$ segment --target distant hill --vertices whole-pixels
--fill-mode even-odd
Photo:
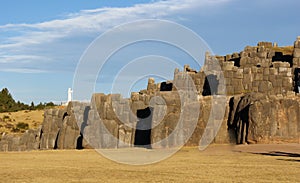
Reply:
[[[35,106],[33,102],[30,105],[22,103],[23,102],[17,101],[17,102],[15,101],[7,88],[5,88],[1,90],[0,95],[0,112],[14,112],[24,110],[30,110],[43,109],[47,107],[52,107],[56,105],[52,102],[42,104],[42,103],[39,104]]]

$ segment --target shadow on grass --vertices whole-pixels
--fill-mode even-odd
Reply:
[[[264,153],[256,153],[254,154],[258,154],[270,156],[277,156],[292,157],[300,157],[300,154],[296,153],[292,153],[277,151],[270,151],[272,152]]]
[[[276,159],[279,160],[284,161],[295,162],[299,162],[300,164],[300,159]]]
[[[292,153],[277,151],[270,151],[272,152],[264,153],[255,153],[253,154],[258,154],[268,156],[278,156],[285,157],[300,158],[300,154],[296,153]],[[278,160],[287,161],[296,162],[300,162],[300,159],[276,159]]]

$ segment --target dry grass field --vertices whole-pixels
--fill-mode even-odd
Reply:
[[[93,150],[66,150],[22,152],[16,152],[0,153],[0,182],[106,182],[299,182],[300,178],[300,148],[299,144],[289,144],[287,145],[243,145],[239,146],[217,145],[212,145],[204,151],[200,151],[194,147],[186,147],[182,149],[173,156],[161,162],[149,165],[141,166],[123,165],[106,159]],[[134,154],[128,154],[124,148],[124,155],[134,156]]]
[[[0,135],[5,132],[7,134],[21,134],[23,129],[16,131],[18,130],[13,130],[17,128],[17,124],[20,123],[28,124],[28,128],[35,129],[37,128],[42,124],[44,116],[44,110],[32,110],[34,111],[26,110],[22,110],[24,111],[12,112],[0,113]]]
[[[292,55],[294,50],[294,47],[292,46],[284,46],[282,47],[273,47],[272,49],[277,52],[282,52],[284,56],[285,55]]]

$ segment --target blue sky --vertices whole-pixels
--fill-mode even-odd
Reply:
[[[158,19],[169,20],[184,25],[198,34],[206,41],[214,53],[221,55],[234,52],[240,52],[247,45],[255,45],[259,41],[267,41],[276,42],[280,45],[292,45],[297,36],[300,35],[300,22],[298,22],[300,1],[296,0],[254,0],[250,1],[242,0],[174,0],[156,1],[136,0],[132,1],[116,0],[103,0],[99,1],[93,0],[69,0],[63,1],[53,0],[49,1],[31,0],[24,1],[16,0],[2,0],[0,8],[0,88],[7,87],[16,99],[28,103],[32,102],[61,101],[66,100],[66,92],[68,87],[72,87],[74,71],[81,56],[90,43],[102,33],[115,26],[128,22],[143,19]],[[171,48],[165,56],[180,59],[182,65],[190,60],[187,56],[177,52]],[[141,53],[154,54],[163,54],[158,50],[154,50],[150,43],[131,49],[149,50]],[[95,88],[97,92],[109,92],[108,88],[104,85]],[[114,64],[108,65],[108,69],[119,62],[116,58]],[[118,58],[124,58],[124,54]]]

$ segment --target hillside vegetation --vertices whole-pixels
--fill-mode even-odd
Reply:
[[[56,105],[52,102],[41,104],[43,103],[41,103],[35,106],[33,102],[31,102],[31,105],[25,104],[19,101],[15,101],[7,88],[4,88],[0,93],[0,113],[3,112],[14,112],[22,110],[39,110],[44,109],[48,107],[53,107]]]
[[[35,129],[39,127],[42,124],[44,116],[44,110],[25,110],[21,111],[15,112],[10,112],[0,113],[0,135],[4,133],[7,134],[21,134],[25,132],[26,130],[31,129]]]
[[[42,124],[44,116],[44,108],[50,108],[55,107],[55,104],[51,102],[42,104],[35,105],[32,101],[30,105],[23,103],[19,101],[15,101],[7,88],[3,88],[0,93],[0,135],[4,134],[20,134],[24,133],[27,129],[36,129]]]

